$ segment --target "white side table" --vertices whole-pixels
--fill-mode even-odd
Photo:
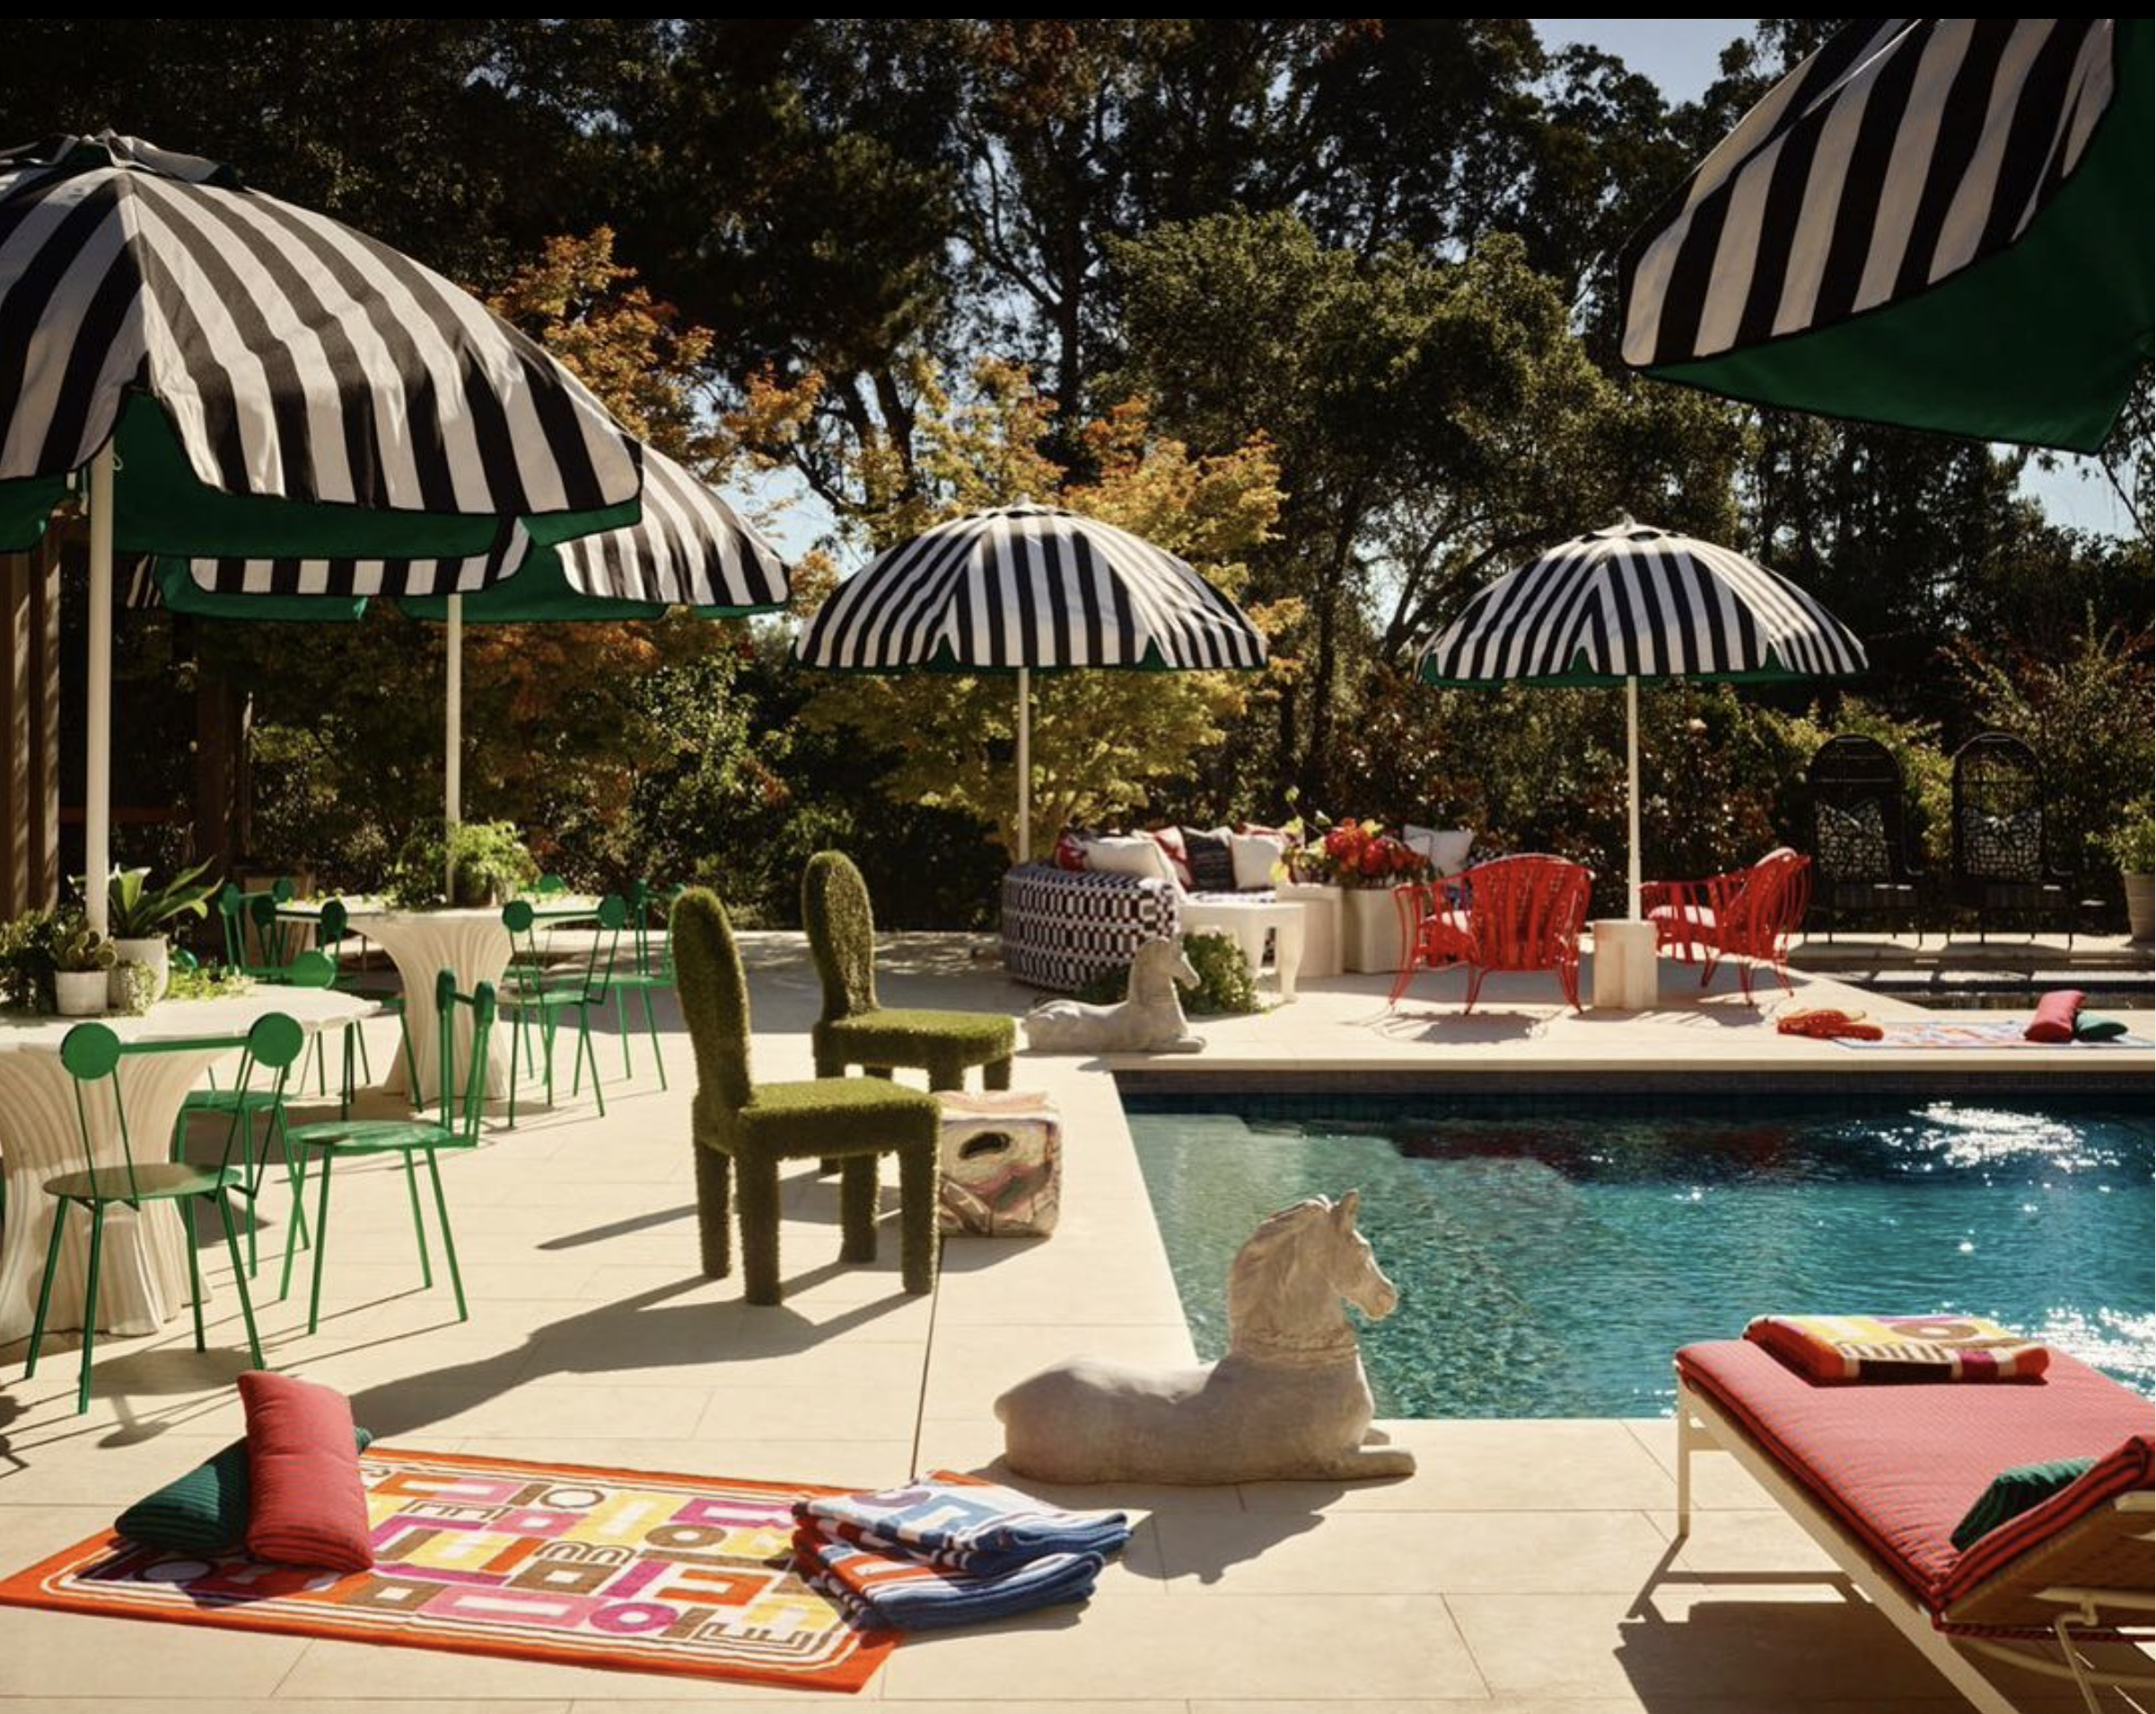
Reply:
[[[1648,1010],[1659,1004],[1659,975],[1655,923],[1620,918],[1593,922],[1593,1005],[1597,1010]]]
[[[1343,895],[1340,887],[1293,881],[1282,883],[1275,890],[1278,899],[1301,905],[1304,916],[1304,934],[1300,974],[1321,980],[1343,975]]]
[[[1201,929],[1225,933],[1234,940],[1249,961],[1254,979],[1261,969],[1268,930],[1274,937],[1275,975],[1283,1004],[1296,1000],[1296,982],[1303,957],[1305,914],[1302,905],[1294,902],[1185,899],[1180,907],[1180,922],[1185,932]]]

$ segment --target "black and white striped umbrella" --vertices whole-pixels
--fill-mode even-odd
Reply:
[[[1030,853],[1030,671],[1098,667],[1148,670],[1258,669],[1266,661],[1265,639],[1241,611],[1183,560],[1123,529],[1054,506],[1023,503],[955,518],[886,550],[840,586],[813,616],[796,649],[801,664],[819,668],[877,671],[917,668],[967,672],[1015,670],[1018,674],[1019,838],[1021,860]]]
[[[184,556],[408,558],[493,555],[515,521],[547,543],[635,522],[642,479],[638,446],[592,395],[536,344],[435,273],[336,222],[245,188],[227,167],[108,132],[94,137],[64,136],[0,153],[0,550],[29,547],[85,465],[91,518],[85,861],[88,914],[103,926],[110,853],[110,670],[114,552]]]
[[[1758,682],[1852,675],[1866,669],[1862,643],[1814,598],[1782,575],[1726,547],[1626,520],[1574,538],[1486,586],[1418,654],[1417,678],[1433,686],[1472,686],[1510,681],[1560,686],[1622,686],[1626,689],[1630,843],[1628,874],[1635,915],[1640,882],[1637,686],[1641,679],[1691,678]]]
[[[1773,87],[1629,241],[1619,264],[1623,359],[1632,366],[1737,398],[1849,417],[2093,451],[2104,440],[2150,347],[2156,269],[2152,175],[2151,22],[2144,18],[1872,18],[1850,23]]]

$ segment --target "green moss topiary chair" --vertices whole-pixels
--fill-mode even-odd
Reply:
[[[879,1157],[887,1152],[899,1157],[904,1289],[916,1294],[931,1290],[935,1273],[940,1108],[933,1096],[877,1079],[821,1078],[810,1081],[756,1084],[750,1073],[750,1027],[746,979],[723,904],[709,888],[692,888],[676,901],[669,925],[679,997],[694,1045],[699,1081],[692,1109],[703,1267],[707,1276],[723,1277],[731,1271],[730,1194],[737,1179],[746,1300],[764,1306],[781,1302],[779,1165],[788,1159],[834,1159],[841,1163],[842,1261],[868,1262],[875,1256]]]
[[[877,1001],[874,981],[874,929],[869,891],[856,866],[842,853],[828,851],[813,855],[802,873],[802,917],[823,990],[823,1013],[811,1032],[816,1067],[819,1076],[838,1076],[855,1064],[881,1076],[899,1067],[926,1070],[932,1089],[962,1089],[968,1067],[981,1066],[986,1088],[1008,1089],[1017,1037],[1014,1019],[1000,1014],[884,1008]]]

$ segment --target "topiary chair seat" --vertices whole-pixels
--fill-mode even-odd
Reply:
[[[678,993],[697,1055],[699,1084],[692,1112],[703,1267],[708,1276],[730,1273],[736,1186],[748,1302],[772,1306],[781,1301],[779,1166],[788,1159],[827,1159],[841,1163],[842,1261],[870,1262],[876,1255],[879,1158],[888,1152],[899,1158],[904,1289],[917,1295],[933,1289],[935,1268],[940,1106],[933,1095],[875,1079],[831,1078],[758,1085],[750,1073],[750,1027],[746,978],[723,905],[708,888],[685,891],[674,906],[670,930]]]
[[[963,1089],[967,1068],[980,1065],[987,1089],[1008,1089],[1016,1040],[1015,1020],[1001,1014],[889,1008],[878,1004],[874,978],[874,928],[869,892],[858,869],[842,853],[824,852],[812,855],[802,874],[802,916],[823,991],[822,1015],[811,1032],[816,1067],[822,1077],[842,1076],[851,1065],[883,1072],[900,1067],[925,1070],[933,1089]]]

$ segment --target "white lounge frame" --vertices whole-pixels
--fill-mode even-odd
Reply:
[[[2040,1645],[1954,1636],[1936,1627],[1930,1609],[1827,1508],[1718,1405],[1679,1378],[1677,1400],[1677,1541],[1689,1537],[1692,1517],[1692,1455],[1718,1450],[1731,1456],[1830,1557],[1849,1580],[1981,1714],[2024,1714],[1980,1668],[1979,1658],[2001,1659],[2023,1670],[2073,1682],[2091,1714],[2107,1714],[2099,1690],[2116,1687],[2147,1694],[2156,1690],[2156,1663],[2149,1673],[2121,1674],[2098,1667],[2086,1658],[2076,1633],[2085,1629],[2148,1626],[2156,1616],[2156,1596],[2147,1591],[2058,1587],[2041,1591],[2038,1598],[2062,1606],[2054,1626],[2061,1658],[2039,1652]],[[2113,1508],[2149,1518],[2142,1535],[2156,1544],[2156,1495],[2136,1491],[2114,1500]]]

